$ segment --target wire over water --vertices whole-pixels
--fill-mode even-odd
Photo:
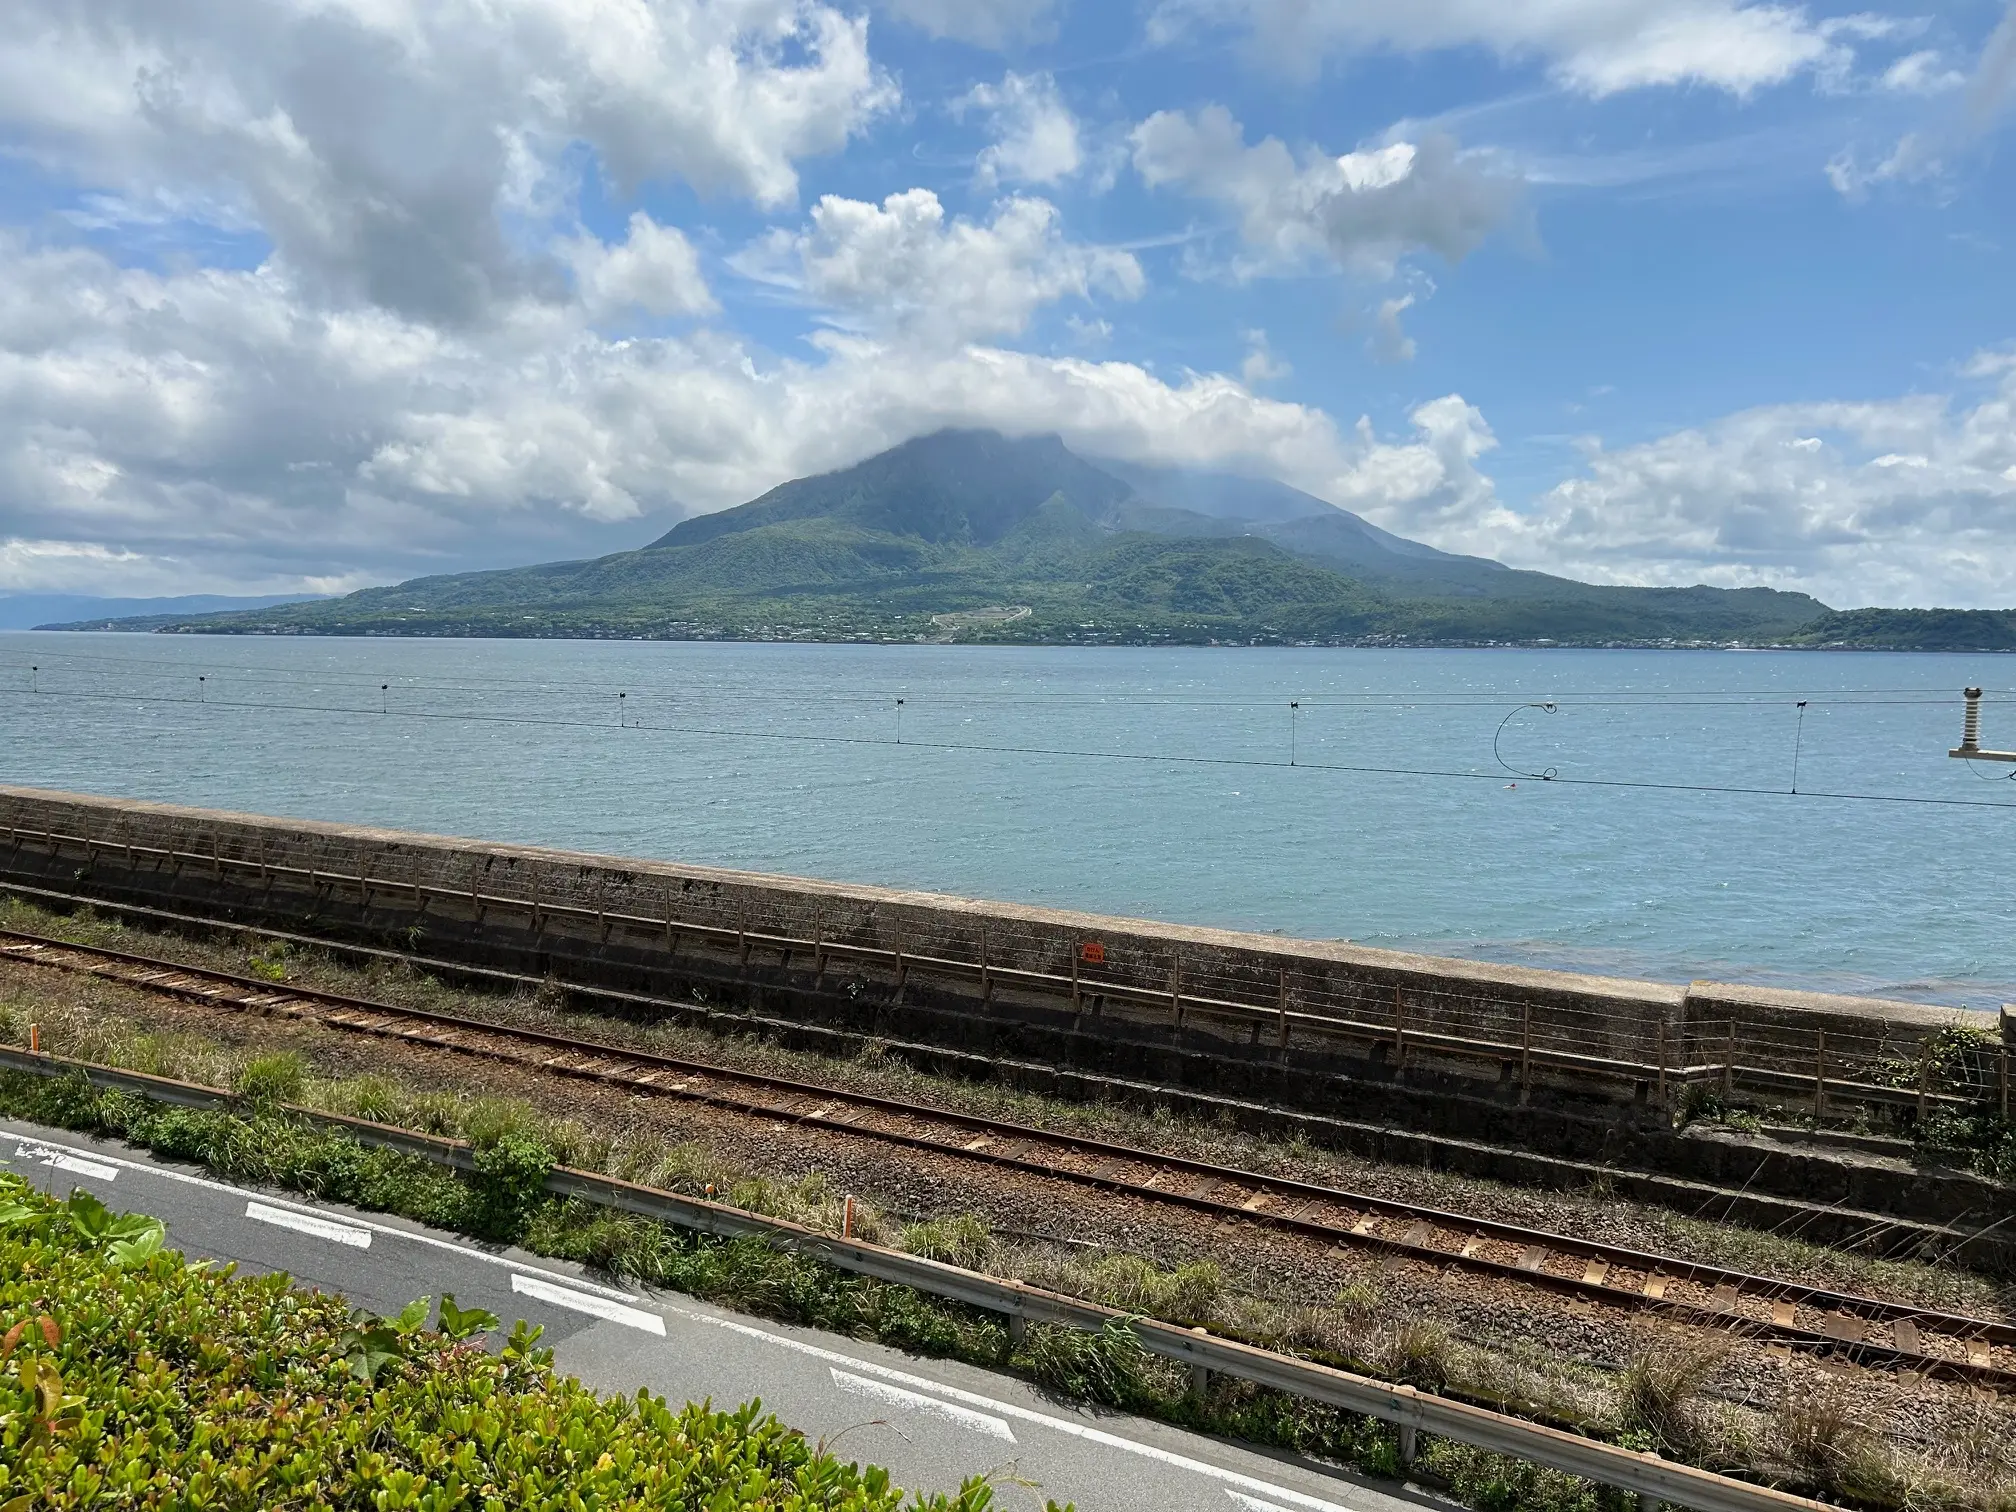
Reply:
[[[912,749],[1231,768],[1271,768],[1459,780],[1500,781],[1499,774],[1486,771],[1246,757],[1107,751],[1036,745],[1011,745],[875,736],[660,724],[630,717],[627,730],[711,738],[896,747]],[[1827,790],[1805,790],[1749,785],[1562,776],[1557,774],[1525,774],[1562,786],[1824,800],[1878,804],[1999,809],[2016,809],[2016,802]],[[204,710],[226,709],[431,722],[462,722],[501,726],[605,731],[613,727],[608,721],[485,713],[222,700],[204,696]],[[130,704],[198,705],[198,698],[19,689],[10,690],[19,698]],[[1500,735],[1512,717],[1535,705],[1520,705],[1498,725]]]

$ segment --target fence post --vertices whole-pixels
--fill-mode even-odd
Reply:
[[[1667,1086],[1668,1058],[1667,1033],[1665,1020],[1663,1014],[1657,1025],[1658,1078],[1657,1083],[1658,1102],[1661,1109],[1670,1111]]]
[[[1921,1041],[1920,1050],[1917,1107],[1917,1117],[1921,1125],[1926,1117],[1931,1067],[1931,1055],[1929,1045]]]
[[[2000,1114],[2004,1122],[2008,1122],[2010,1097],[2009,1050],[2006,1044],[1999,1048],[1999,1076]]]
[[[824,908],[823,900],[815,903],[814,953],[815,957],[815,985],[822,983],[825,966],[823,920]]]
[[[1289,995],[1287,966],[1283,965],[1279,970],[1278,1035],[1278,1048],[1285,1054],[1289,1039]]]
[[[1732,1017],[1728,1022],[1726,1046],[1722,1080],[1724,1098],[1733,1095],[1736,1049],[1737,1021]]]
[[[747,937],[748,901],[746,893],[738,901],[738,922],[737,931],[741,962],[745,969],[749,961],[750,949]],[[899,987],[901,980],[901,957],[899,943],[898,954],[898,965]]]
[[[895,956],[896,986],[899,996],[906,984],[906,965],[903,950],[902,928],[900,918],[892,916],[891,927]]]
[[[1523,1002],[1522,1007],[1521,1052],[1520,1065],[1520,1101],[1522,1105],[1528,1101],[1530,1094],[1531,1066],[1531,1002]]]
[[[1404,1069],[1405,1059],[1405,1039],[1404,1004],[1401,988],[1396,984],[1393,990],[1395,1025],[1394,1032],[1395,1067],[1396,1073]]]
[[[470,876],[469,889],[474,920],[480,927],[483,917],[483,912],[479,889],[479,881],[478,858],[472,854],[470,861]]]
[[[1068,951],[1070,966],[1071,998],[1074,1013],[1082,1015],[1079,974],[1079,945],[1074,939],[1070,944]]]
[[[991,976],[988,921],[983,917],[980,935],[980,951],[981,983],[983,990],[983,1008],[991,1006],[993,986]]]
[[[1182,964],[1179,950],[1173,959],[1170,992],[1173,1031],[1180,1032],[1182,1024],[1181,988],[1182,978]]]
[[[1825,1097],[1826,1047],[1824,1028],[1816,1030],[1815,1101],[1815,1114],[1816,1122],[1825,1115]]]

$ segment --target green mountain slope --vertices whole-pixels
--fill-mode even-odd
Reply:
[[[1219,474],[1086,461],[1053,437],[1010,439],[991,432],[947,431],[911,441],[844,470],[785,483],[741,507],[687,520],[648,547],[592,560],[426,578],[328,601],[148,623],[147,627],[206,633],[916,639],[1133,642],[1284,641],[1445,644],[1553,642],[1567,644],[1783,643],[1828,612],[1808,596],[1763,590],[1600,588],[1408,542],[1286,485]]]

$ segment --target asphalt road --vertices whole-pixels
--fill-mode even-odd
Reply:
[[[166,1222],[171,1244],[190,1255],[237,1261],[244,1271],[285,1271],[303,1285],[344,1292],[353,1303],[390,1315],[417,1296],[452,1292],[459,1303],[544,1325],[558,1367],[601,1390],[632,1392],[641,1386],[673,1399],[735,1404],[755,1396],[787,1422],[850,1458],[885,1465],[906,1488],[951,1490],[968,1474],[993,1472],[1003,1512],[1040,1507],[1047,1496],[1092,1512],[1400,1512],[1436,1504],[1408,1490],[1367,1485],[1156,1423],[1056,1402],[1026,1383],[955,1362],[917,1359],[872,1344],[736,1315],[676,1294],[612,1286],[578,1269],[513,1250],[493,1250],[402,1220],[228,1185],[108,1142],[0,1119],[0,1165],[59,1195],[83,1186],[116,1209],[149,1213]]]

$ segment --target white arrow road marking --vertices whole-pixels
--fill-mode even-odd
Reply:
[[[512,1290],[517,1293],[663,1337],[666,1331],[663,1317],[604,1297],[549,1283],[536,1277],[514,1272],[511,1278]]]
[[[17,1157],[23,1157],[37,1161],[56,1170],[107,1181],[116,1179],[118,1172],[117,1167],[63,1152],[55,1147],[23,1143],[17,1150]]]
[[[274,1207],[257,1201],[247,1203],[245,1216],[256,1221],[325,1239],[358,1249],[370,1248],[373,1236],[370,1230],[347,1224]]]
[[[1013,1444],[1017,1442],[1008,1424],[1001,1418],[954,1405],[929,1396],[863,1377],[835,1367],[829,1367],[833,1382],[845,1391],[891,1407],[918,1412]]]

